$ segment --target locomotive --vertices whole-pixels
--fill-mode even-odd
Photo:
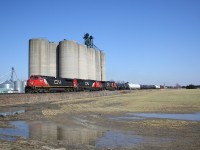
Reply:
[[[60,91],[68,92],[85,91],[90,91],[109,90],[116,90],[117,88],[117,86],[115,82],[113,81],[101,81],[91,80],[77,79],[63,78],[59,78],[48,76],[37,75],[33,75],[27,80],[27,84],[25,88],[25,92],[28,93],[42,93]]]

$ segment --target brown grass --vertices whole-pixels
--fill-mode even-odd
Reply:
[[[60,106],[60,109],[45,109],[42,111],[45,116],[54,116],[58,114],[67,113],[79,113],[88,112],[109,114],[112,113],[138,112],[154,112],[173,113],[177,112],[179,113],[196,112],[200,112],[200,89],[192,90],[188,90],[183,89],[179,90],[169,90],[137,91],[131,93],[118,95],[98,97],[92,98],[79,99],[75,99],[57,102],[52,103]]]

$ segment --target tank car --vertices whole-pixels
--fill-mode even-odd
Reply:
[[[156,89],[156,86],[154,85],[140,85],[141,89]]]
[[[138,84],[128,83],[129,89],[131,90],[140,89],[140,84]]]

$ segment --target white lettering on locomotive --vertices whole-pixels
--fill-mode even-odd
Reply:
[[[54,80],[54,84],[61,84],[61,80]]]
[[[88,86],[89,86],[89,82],[85,82],[85,85]]]

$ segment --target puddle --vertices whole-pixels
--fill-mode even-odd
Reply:
[[[62,141],[62,142],[66,143],[66,147],[70,145],[89,145],[95,148],[106,148],[125,147],[132,147],[144,141],[143,137],[139,136],[133,134],[133,132],[129,132],[107,131],[99,129],[98,130],[94,129],[82,128],[73,128],[59,125],[52,123],[47,123],[35,122],[30,125],[30,138],[31,138],[44,141],[44,140],[50,142],[54,142],[58,140]]]
[[[7,108],[9,109],[4,110],[6,109],[1,109],[0,112],[0,116],[4,116],[2,117],[13,115],[24,113],[25,113],[25,108]]]
[[[14,141],[16,140],[16,137],[20,137],[27,138],[29,137],[29,128],[28,124],[24,121],[11,121],[10,123],[9,121],[9,125],[12,127],[8,128],[0,128],[0,138],[1,140]]]
[[[125,133],[126,132],[112,131],[108,131],[106,132],[105,132],[101,138],[97,139],[96,144],[96,148],[121,148],[119,147],[128,148],[135,147],[136,145],[144,142],[144,138],[142,136],[134,135],[133,132]]]
[[[75,128],[69,127],[62,125],[58,125],[58,124],[46,121],[45,122],[37,121],[32,122],[18,121],[10,121],[9,123],[10,127],[8,128],[0,128],[0,140],[12,141],[16,141],[17,137],[28,138],[34,139],[35,140],[51,142],[63,141],[68,144],[73,145],[82,144],[95,146],[96,142],[96,139],[102,136],[103,132],[102,130],[98,130],[85,128]]]
[[[154,138],[146,136],[145,137],[137,135],[132,131],[127,132],[113,131],[108,131],[104,133],[102,137],[96,140],[96,148],[105,148],[109,149],[122,148],[127,148],[129,149],[135,147],[139,144],[146,143],[151,144],[164,143],[168,143],[173,141],[172,139],[166,138],[158,138],[154,137]]]
[[[200,112],[196,112],[198,113],[186,114],[169,114],[153,113],[128,113],[127,115],[113,118],[110,119],[119,120],[124,120],[129,121],[134,120],[132,121],[137,120],[141,120],[150,118],[151,120],[151,118],[164,119],[172,119],[179,120],[196,121],[200,121]]]
[[[134,147],[139,144],[146,143],[151,143],[155,144],[165,142],[171,142],[171,140],[163,138],[154,138],[153,141],[151,137],[142,137],[144,136],[137,135],[132,131],[127,132],[121,131],[105,130],[101,129],[77,128],[70,127],[46,121],[47,122],[36,121],[32,122],[18,121],[11,121],[9,123],[12,128],[0,128],[0,140],[12,141],[16,141],[17,137],[29,138],[32,139],[49,143],[57,143],[58,141],[62,141],[62,142],[66,147],[66,148],[72,145],[88,145],[93,147],[94,148],[130,148]]]

